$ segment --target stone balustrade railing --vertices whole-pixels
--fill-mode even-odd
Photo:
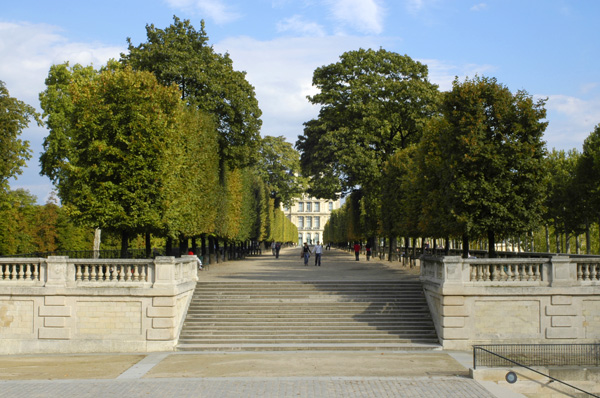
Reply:
[[[161,351],[174,349],[190,301],[198,278],[197,256],[161,257],[151,260],[121,259],[73,259],[58,256],[46,258],[0,258],[0,334],[4,343],[0,346],[0,354],[22,354],[44,352],[102,352]]]
[[[485,259],[473,258],[465,259],[455,256],[425,256],[420,257],[421,269],[421,280],[441,343],[448,349],[469,349],[472,344],[515,343],[600,342],[600,257],[591,258],[559,256],[544,258]]]

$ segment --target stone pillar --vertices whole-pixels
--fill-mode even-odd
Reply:
[[[554,256],[550,259],[549,266],[550,264],[549,277],[550,286],[556,287],[557,286],[573,286],[577,281],[577,264],[567,257],[559,256]]]
[[[68,278],[67,279],[68,267],[68,257],[64,256],[51,256],[46,259],[47,269],[45,285],[47,287],[66,287]],[[74,274],[73,276],[73,283],[74,281]]]
[[[155,274],[154,279],[153,288],[173,286],[175,281],[175,257],[158,257],[154,260],[155,268]]]

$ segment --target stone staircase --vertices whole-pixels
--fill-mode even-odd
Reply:
[[[198,283],[179,338],[178,350],[208,350],[212,351],[229,350],[390,350],[439,349],[438,340],[420,282],[416,281],[387,282],[382,281],[367,282],[260,282],[232,283],[226,282]]]

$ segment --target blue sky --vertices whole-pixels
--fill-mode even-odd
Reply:
[[[584,140],[600,121],[600,35],[597,29],[600,1],[592,0],[236,0],[107,0],[100,1],[62,0],[22,0],[15,2],[5,0],[0,12],[0,80],[4,81],[11,95],[39,108],[38,93],[44,90],[44,80],[51,65],[66,61],[99,67],[126,50],[126,38],[130,37],[136,45],[146,40],[145,29],[147,23],[163,29],[171,24],[173,15],[190,20],[198,30],[203,18],[212,45],[220,53],[229,52],[237,70],[245,70],[250,83],[254,86],[263,114],[262,135],[284,135],[292,144],[302,132],[302,123],[316,116],[318,109],[307,102],[306,96],[315,92],[311,84],[312,73],[316,67],[335,62],[343,52],[360,48],[381,48],[407,55],[428,65],[431,81],[447,91],[456,75],[462,80],[476,74],[493,77],[513,91],[525,90],[536,97],[547,97],[548,125],[545,138],[549,149],[581,149]],[[29,189],[43,204],[52,188],[49,179],[39,176],[39,156],[47,130],[33,126],[24,131],[24,138],[30,141],[34,154],[24,173],[11,183],[11,187]]]

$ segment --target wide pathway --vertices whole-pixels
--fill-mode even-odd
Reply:
[[[189,352],[56,355],[0,356],[0,397],[74,397],[325,397],[427,397],[466,398],[521,397],[488,384],[483,384],[468,378],[468,369],[471,365],[471,353],[436,351],[383,352]],[[270,255],[222,264],[214,264],[198,274],[203,281],[239,281],[292,280],[297,281],[380,280],[415,279],[419,272],[415,269],[408,269],[399,264],[373,260],[369,262],[363,257],[356,263],[353,254],[337,250],[325,251],[321,267],[315,267],[312,261],[305,267],[298,248],[282,249],[279,260]]]

